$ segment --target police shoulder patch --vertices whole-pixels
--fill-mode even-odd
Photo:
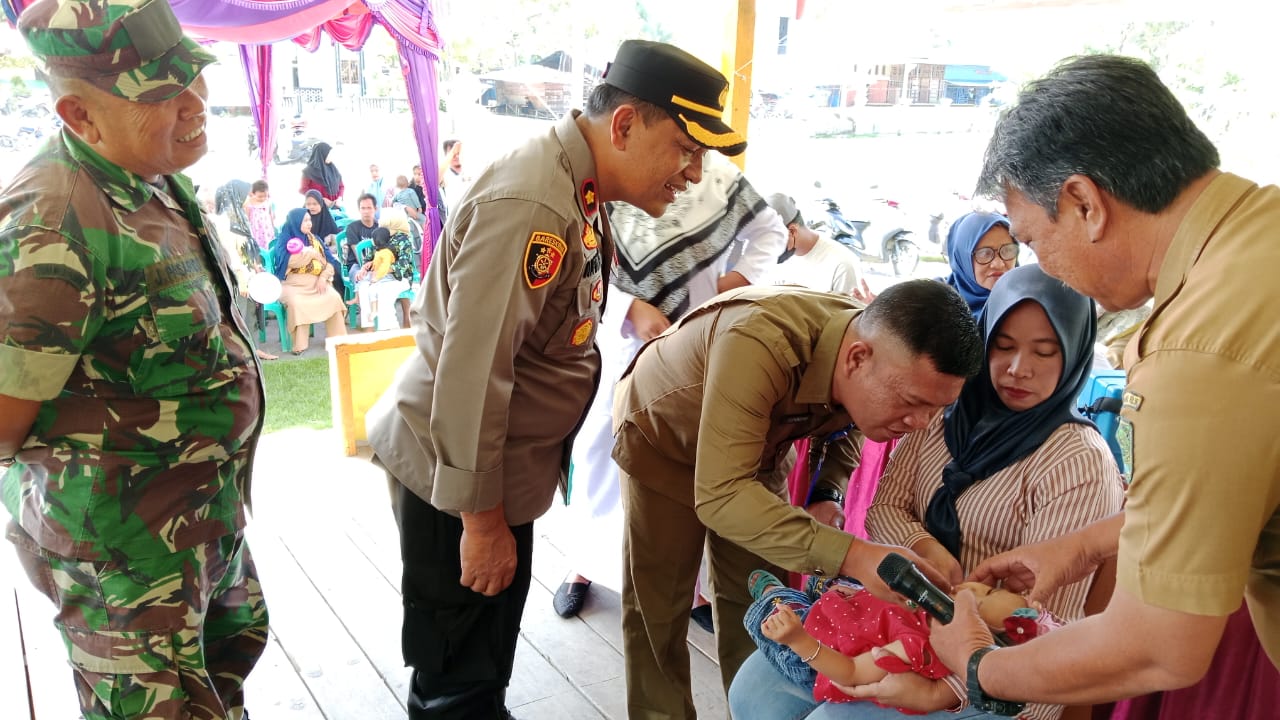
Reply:
[[[590,340],[594,326],[594,322],[591,318],[587,318],[580,321],[573,331],[571,338],[571,344],[576,347],[581,346]]]
[[[545,232],[533,232],[528,242],[524,259],[524,270],[526,282],[529,288],[538,289],[550,283],[557,275],[563,263],[567,247],[564,241],[556,235]]]

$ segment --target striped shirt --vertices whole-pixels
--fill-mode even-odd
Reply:
[[[1093,427],[1071,422],[1058,428],[1034,453],[964,490],[956,504],[962,535],[960,564],[966,575],[985,558],[1024,545],[1058,536],[1120,511],[1124,492],[1118,469],[1101,435]],[[866,526],[872,540],[908,547],[929,536],[922,519],[935,492],[942,484],[942,469],[952,459],[943,436],[942,412],[938,414],[926,430],[907,435],[895,448],[867,515]],[[1082,617],[1091,579],[1060,588],[1045,604],[1046,609],[1065,623]],[[1029,705],[1020,717],[1047,720],[1060,716],[1061,705]]]

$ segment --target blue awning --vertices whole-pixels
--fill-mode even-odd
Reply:
[[[1008,79],[1000,73],[991,70],[990,66],[982,65],[946,65],[944,72],[944,81],[953,85],[985,85],[995,82],[1003,82]]]

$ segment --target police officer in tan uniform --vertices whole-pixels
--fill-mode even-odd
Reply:
[[[874,571],[887,552],[894,549],[932,571],[910,551],[861,541],[837,528],[840,504],[834,495],[813,496],[805,511],[785,501],[785,474],[778,470],[779,460],[795,440],[806,436],[825,451],[826,462],[844,462],[836,488],[820,474],[817,488],[838,494],[848,480],[856,433],[880,442],[926,427],[936,412],[956,399],[966,378],[977,373],[984,355],[972,314],[956,292],[940,282],[919,279],[892,286],[867,307],[850,298],[793,287],[742,289],[718,295],[643,348],[614,390],[615,458],[620,468],[625,512],[623,603],[623,637],[630,719],[694,718],[686,637],[693,589],[705,542],[710,562],[718,658],[726,691],[739,667],[755,647],[742,625],[749,598],[746,579],[751,570],[778,566],[819,576],[846,575],[860,578],[874,594],[892,597]]]
[[[601,203],[618,199],[660,216],[677,193],[700,180],[703,154],[711,148],[733,155],[745,149],[745,140],[721,120],[728,82],[713,69],[672,45],[628,40],[581,112],[568,115],[548,132],[485,169],[454,208],[413,313],[419,351],[404,363],[391,389],[368,414],[370,443],[392,481],[404,563],[403,647],[406,664],[414,668],[408,705],[410,718],[506,718],[505,689],[511,673],[520,620],[529,585],[534,520],[549,509],[556,487],[565,483],[570,445],[598,383],[601,362],[594,341],[605,298],[613,246]]]

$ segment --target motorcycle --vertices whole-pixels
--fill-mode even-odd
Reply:
[[[891,228],[876,240],[873,236],[874,247],[870,246],[863,235],[872,224],[871,220],[853,220],[846,217],[836,201],[830,198],[824,198],[820,201],[825,205],[826,219],[817,221],[810,226],[818,229],[827,225],[831,237],[852,251],[860,258],[870,262],[883,263],[887,262],[892,265],[895,276],[909,275],[915,271],[920,259],[920,250],[911,238],[912,232],[892,222],[892,212],[897,210],[897,203],[891,200],[877,199],[877,203],[883,205],[886,212],[881,214],[891,221],[884,224]]]
[[[295,118],[289,121],[280,121],[274,157],[275,164],[282,165],[307,161],[313,149],[321,140],[305,136],[307,121],[301,118]],[[257,154],[258,141],[256,128],[250,125],[248,141],[250,155]]]

